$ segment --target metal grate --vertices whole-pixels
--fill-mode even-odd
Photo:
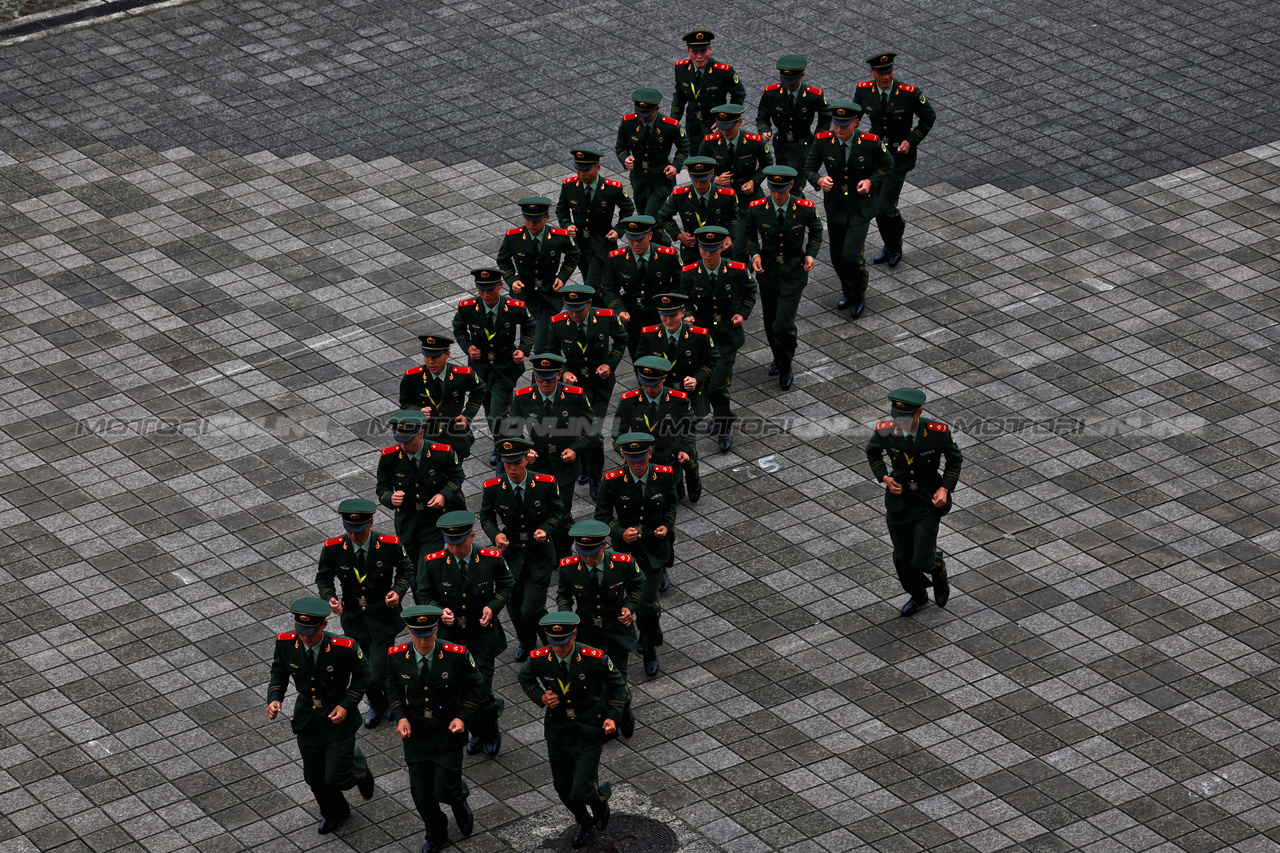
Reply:
[[[569,841],[574,831],[572,827],[560,836],[554,837],[543,843],[543,848],[566,853],[674,853],[677,843],[677,836],[669,827],[654,819],[639,816],[614,814],[611,818],[607,830],[603,832],[593,830],[585,845],[575,849]]]

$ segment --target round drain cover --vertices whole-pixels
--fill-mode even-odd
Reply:
[[[647,817],[621,814],[613,814],[606,831],[600,832],[593,829],[585,846],[576,849],[571,846],[572,827],[563,834],[544,843],[544,847],[567,853],[672,853],[676,850],[677,839],[675,833],[663,823]]]

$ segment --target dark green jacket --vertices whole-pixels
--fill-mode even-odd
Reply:
[[[410,586],[411,564],[397,536],[385,535],[374,530],[369,533],[364,574],[358,573],[355,547],[348,534],[326,540],[322,548],[316,578],[319,597],[325,600],[339,598],[337,586],[341,586],[342,626],[346,632],[358,638],[391,632],[392,638],[404,626],[400,618],[401,606],[388,607],[385,602],[386,593],[394,591],[403,599]]]
[[[544,471],[549,456],[558,459],[562,450],[571,449],[580,455],[587,445],[586,434],[592,423],[588,402],[582,388],[561,383],[546,402],[533,384],[516,390],[505,426],[507,433],[513,436],[524,436],[533,444],[538,456],[537,466]]]
[[[615,153],[619,162],[624,165],[628,155],[635,158],[633,169],[644,173],[660,173],[669,165],[674,165],[678,172],[690,153],[689,142],[677,118],[665,117],[658,111],[648,124],[633,113],[624,116],[619,126],[615,144]]]
[[[948,492],[947,504],[938,511],[943,514],[951,508],[951,493],[957,486],[963,461],[962,454],[949,427],[945,424],[922,419],[918,427],[919,438],[909,438],[897,430],[893,420],[877,422],[875,432],[865,448],[874,480],[881,483],[887,474],[903,485],[903,493],[897,497],[886,491],[886,504],[889,509],[905,508],[920,502],[929,503],[938,488],[946,488]]]
[[[433,395],[428,384],[429,372],[423,366],[407,369],[401,380],[399,392],[399,405],[401,409],[419,410],[425,407],[432,409],[425,427],[427,441],[441,441],[457,445],[463,457],[467,455],[474,440],[470,425],[464,429],[454,424],[457,415],[463,415],[472,422],[485,401],[487,384],[469,367],[446,364],[439,378],[440,388]]]
[[[771,198],[762,198],[750,203],[745,215],[743,229],[746,242],[746,252],[749,257],[760,256],[766,270],[807,256],[816,258],[822,243],[823,229],[821,220],[812,201],[790,197],[783,209],[784,224],[780,226]]]
[[[703,80],[700,86],[696,82],[696,67],[689,58],[674,62],[675,87],[670,115],[678,121],[688,112],[693,121],[706,125],[714,121],[713,109],[725,103],[741,104],[745,102],[746,90],[732,66],[726,63],[709,61],[703,70]]]
[[[700,261],[682,267],[681,290],[688,298],[686,309],[686,318],[712,330],[713,334],[718,330],[728,328],[733,314],[740,314],[745,320],[750,314],[756,300],[757,287],[745,263],[722,260],[713,277]]]
[[[567,677],[560,669],[558,656],[548,647],[532,650],[519,672],[518,679],[526,695],[545,712],[546,719],[559,721],[572,720],[585,732],[597,736],[602,735],[601,726],[606,718],[618,723],[627,702],[628,692],[624,679],[603,651],[576,643],[567,660]],[[541,697],[549,688],[562,698],[557,708],[552,709],[542,704]]]
[[[503,295],[495,308],[496,315],[491,329],[488,319],[488,309],[477,296],[460,301],[452,322],[455,340],[468,359],[470,367],[499,366],[518,374],[523,373],[524,363],[518,365],[512,360],[517,350],[529,355],[534,344],[534,324],[523,300],[511,298]],[[472,359],[467,351],[474,344],[481,352],[480,359]]]
[[[672,554],[678,504],[677,483],[682,474],[671,466],[650,464],[647,477],[643,482],[635,482],[627,466],[605,473],[599,489],[594,518],[610,525],[613,549],[641,559],[641,568],[652,572],[665,566]],[[640,528],[640,538],[633,543],[623,541],[623,532],[630,527]],[[651,532],[661,526],[668,527],[667,537],[660,539]]]
[[[762,190],[761,183],[764,179],[763,169],[775,164],[768,145],[760,135],[747,132],[740,128],[738,140],[731,150],[730,142],[719,133],[710,133],[705,136],[697,155],[716,159],[715,172],[716,176],[727,171],[732,172],[733,188],[741,194],[744,182],[754,181],[752,196],[760,194]]]
[[[457,558],[445,550],[427,554],[419,571],[419,583],[414,596],[421,602],[452,610],[455,620],[452,626],[440,624],[440,639],[469,646],[477,656],[493,658],[507,648],[506,635],[499,615],[507,603],[514,585],[514,580],[500,551],[493,549],[476,549],[473,543],[473,552],[469,557],[467,577],[464,585]],[[493,618],[487,627],[480,623],[485,606],[492,610]]]
[[[784,92],[779,82],[765,87],[758,104],[756,116],[757,129],[761,133],[774,131],[773,148],[780,153],[792,146],[806,147],[813,141],[814,133],[828,130],[831,126],[831,112],[823,90],[814,87],[798,86],[794,97],[790,97]],[[818,124],[814,129],[815,116]]]
[[[655,231],[663,230],[674,244],[680,233],[693,234],[697,228],[708,225],[716,225],[726,228],[732,237],[738,233],[738,206],[736,192],[733,188],[711,186],[708,199],[700,199],[690,186],[675,187],[655,217]],[[696,253],[696,248],[684,250],[689,253]]]
[[[268,702],[283,701],[290,679],[298,691],[291,722],[294,734],[324,735],[329,733],[335,740],[351,736],[362,725],[358,705],[369,683],[370,671],[368,660],[352,639],[325,631],[318,647],[318,660],[312,667],[302,640],[295,632],[277,634],[267,696]],[[347,711],[343,724],[335,725],[327,717],[338,704]]]
[[[583,382],[594,378],[595,368],[607,363],[614,372],[626,348],[626,333],[612,309],[594,308],[587,312],[585,335],[577,323],[573,322],[568,313],[557,314],[551,318],[548,346],[550,352],[562,355],[566,358],[565,370],[574,374]]]
[[[880,186],[893,165],[893,161],[879,137],[871,133],[854,134],[850,140],[850,152],[846,163],[842,142],[832,132],[819,133],[809,152],[801,177],[818,190],[819,171],[823,171],[835,182],[831,190],[821,193],[828,223],[847,224],[870,222],[878,213]],[[857,184],[864,179],[871,180],[870,194],[860,195],[857,191]]]
[[[694,394],[706,392],[718,355],[715,344],[707,328],[685,324],[677,333],[675,346],[671,345],[670,338],[661,324],[643,327],[637,351],[637,358],[652,355],[662,356],[673,364],[672,370],[668,373],[667,386],[682,391],[684,378],[692,377],[698,381]]]
[[[534,550],[538,551],[554,548],[549,539],[541,544],[532,538],[535,531],[542,530],[549,538],[556,528],[563,511],[562,501],[554,476],[547,474],[536,474],[526,469],[522,500],[518,501],[506,475],[487,480],[483,485],[481,506],[479,520],[485,533],[492,541],[501,533],[507,535],[512,546],[527,551]]]
[[[600,287],[609,306],[615,313],[625,311],[634,316],[639,311],[645,309],[656,310],[651,302],[659,294],[672,292],[678,287],[681,265],[676,248],[655,245],[651,242],[649,259],[641,276],[636,254],[628,247],[620,247],[610,252],[605,263]]]
[[[462,488],[464,473],[457,453],[449,444],[424,442],[416,471],[409,455],[398,445],[386,448],[382,451],[377,470],[376,492],[380,503],[396,512],[396,530],[401,537],[411,536],[414,532],[406,526],[433,526],[440,515],[452,509],[466,508]],[[444,509],[433,509],[426,506],[434,495],[439,493],[445,497]],[[390,500],[395,491],[406,492],[400,507],[394,507]]]
[[[879,92],[873,81],[860,81],[856,89],[855,101],[863,107],[865,115],[869,118],[871,132],[879,136],[886,144],[898,167],[908,169],[914,166],[918,144],[925,139],[936,120],[936,111],[917,87],[895,81],[891,86],[887,107],[882,105]],[[909,141],[912,146],[906,155],[896,153],[896,146],[903,141]]]
[[[457,717],[468,724],[481,702],[486,698],[483,682],[471,653],[463,646],[437,640],[431,654],[433,667],[425,680],[422,675],[412,642],[388,648],[387,692],[390,699],[390,711],[394,720],[409,719],[412,733],[405,745],[431,752],[460,746],[466,739],[465,734],[456,735],[448,731],[448,724]]]
[[[566,283],[578,264],[580,250],[564,228],[551,228],[547,225],[540,241],[536,241],[524,227],[507,229],[496,259],[496,266],[502,270],[508,286],[519,279],[525,288],[518,296],[528,301],[535,295],[549,303],[558,301],[559,297],[554,288],[554,282],[557,278]]]
[[[617,220],[635,214],[635,205],[621,182],[611,179],[600,179],[598,188],[593,192],[590,204],[586,203],[584,186],[577,176],[564,177],[555,213],[560,226],[565,229],[574,224],[578,229],[575,241],[579,243],[587,239],[604,238],[609,231],[618,229]]]
[[[612,438],[615,443],[621,436],[631,432],[646,433],[654,437],[654,460],[662,464],[677,464],[675,454],[679,452],[693,453],[695,436],[689,395],[682,391],[664,388],[656,400],[656,413],[651,400],[643,389],[638,388],[623,393],[616,408],[612,426]]]
[[[601,559],[603,570],[603,581],[597,581],[594,569],[590,568],[576,555],[564,558],[559,562],[559,583],[557,593],[557,609],[561,611],[575,611],[581,619],[580,635],[591,636],[595,631],[608,634],[630,651],[636,651],[637,630],[634,622],[628,627],[617,620],[624,607],[635,613],[640,604],[643,575],[635,560],[627,553],[616,553],[607,547]]]

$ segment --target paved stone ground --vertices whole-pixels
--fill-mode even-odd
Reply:
[[[622,809],[668,820],[686,850],[1268,851],[1280,844],[1280,681],[1276,607],[1280,508],[1279,351],[1280,136],[1255,87],[1240,92],[1231,126],[1206,133],[1181,93],[1213,79],[1230,91],[1275,68],[1270,6],[1128,4],[1083,10],[947,7],[948,19],[922,28],[909,9],[871,7],[875,25],[913,55],[938,103],[995,85],[990,46],[1046,71],[1000,104],[1028,109],[1028,133],[993,166],[964,150],[982,117],[949,110],[909,192],[908,258],[896,271],[874,270],[869,314],[853,325],[828,310],[836,295],[825,256],[805,304],[796,388],[778,394],[756,318],[735,389],[747,420],[732,454],[706,454],[708,496],[683,510],[663,677],[637,683],[641,728],[605,753]],[[288,727],[262,713],[272,633],[288,626],[282,606],[307,590],[338,499],[368,492],[399,372],[415,358],[414,333],[446,324],[470,268],[493,254],[516,197],[553,190],[566,170],[555,146],[609,135],[621,76],[595,63],[536,102],[519,94],[561,43],[603,45],[582,63],[622,50],[625,30],[665,7],[462,4],[435,10],[392,3],[333,6],[297,21],[298,7],[204,3],[7,48],[0,192],[0,660],[0,850],[417,850],[422,836],[390,729],[361,735],[381,789],[334,840],[319,837]],[[948,608],[901,620],[879,497],[860,450],[892,386],[925,387],[933,414],[957,426],[967,465],[943,539],[957,592]],[[499,760],[467,760],[479,828],[461,851],[530,850],[565,827],[544,766],[540,725],[505,664],[496,681],[510,702]],[[1099,55],[1162,84],[1148,103],[1128,80],[1103,88],[1146,112],[1119,112],[1160,140],[1150,158],[1108,172],[1111,125],[1067,121],[1088,111],[1061,100]],[[795,12],[794,28],[838,32],[844,9],[815,3]],[[679,20],[654,26],[653,70],[663,73]],[[737,4],[719,28],[744,34],[756,7]],[[568,116],[545,144],[539,119],[552,101]],[[439,81],[433,97],[413,91],[422,74]],[[1210,19],[1218,37],[1189,34]],[[471,496],[484,472],[469,464]]]

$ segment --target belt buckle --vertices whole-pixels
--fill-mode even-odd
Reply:
[[[576,720],[576,711],[570,708],[566,708],[565,711],[567,718],[571,720]]]
[[[551,444],[547,444],[547,450],[548,454],[553,454],[557,453],[558,449],[557,445]]]
[[[641,165],[642,169],[649,169],[650,167],[649,161],[641,161]]]
[[[459,616],[455,618],[455,622],[458,628],[462,629],[466,629],[466,623],[467,621],[465,616]]]
[[[592,622],[595,628],[603,628],[603,621],[602,617],[598,616],[592,616]]]
[[[847,196],[849,193],[849,184],[842,184],[841,189],[842,193]]]
[[[583,239],[589,239],[591,236],[589,229],[580,226],[579,231],[579,236]]]
[[[541,279],[535,279],[534,282],[534,287],[537,288],[541,287],[543,284],[543,280]]]
[[[314,709],[319,709],[323,707],[323,703],[321,699],[313,697],[312,700]]]
[[[424,710],[423,715],[425,718],[432,719],[434,718],[432,710]]]
[[[696,114],[696,120],[700,121],[700,122],[704,120],[704,116],[702,111],[698,111]]]
[[[794,142],[795,141],[793,133],[787,133],[786,137],[786,141],[790,142]]]
[[[360,596],[358,600],[358,604],[362,609],[368,606],[367,598],[364,596]]]
[[[496,354],[490,353],[487,357],[488,362],[492,364],[496,362]]]
[[[910,482],[906,485],[912,490],[916,490],[918,486],[918,484],[914,482]]]
[[[416,510],[420,512],[425,510],[425,504],[420,501],[416,501],[415,506]]]
[[[784,264],[784,256],[780,254],[776,256],[776,264],[780,265]]]
[[[518,536],[518,541],[523,542],[527,542],[531,541],[532,534],[528,532],[521,532],[517,534]]]

